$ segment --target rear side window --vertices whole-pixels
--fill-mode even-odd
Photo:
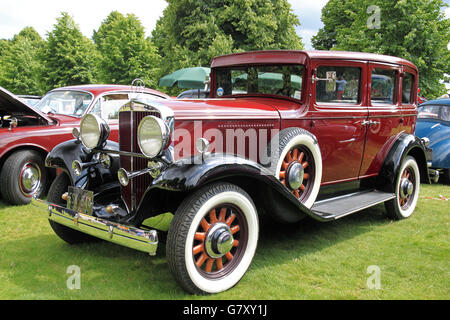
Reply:
[[[384,104],[396,104],[395,94],[396,80],[396,71],[387,69],[374,68],[372,72],[371,81],[371,105]]]
[[[402,104],[411,104],[414,102],[414,98],[412,94],[413,90],[414,82],[414,75],[408,72],[406,72],[403,78],[402,87]]]
[[[326,66],[319,66],[317,69],[316,98],[316,102],[321,103],[358,104],[360,101],[360,90],[361,68],[356,67]]]

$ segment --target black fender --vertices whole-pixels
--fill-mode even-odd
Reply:
[[[159,176],[155,178],[147,189],[137,209],[136,221],[142,221],[151,216],[166,212],[173,212],[188,193],[210,183],[220,181],[236,184],[248,192],[257,206],[259,211],[270,213],[276,211],[281,214],[291,214],[297,217],[311,216],[317,220],[317,216],[306,207],[283,185],[273,175],[267,168],[253,161],[233,155],[220,154],[205,156],[198,156],[188,159],[184,159],[171,164]]]
[[[388,152],[376,181],[376,188],[383,191],[395,193],[396,178],[398,175],[404,160],[408,155],[412,156],[416,159],[420,172],[421,183],[431,183],[428,173],[427,162],[428,155],[431,151],[424,146],[420,138],[412,134],[401,133],[391,147]]]
[[[54,147],[51,152],[47,155],[45,162],[45,166],[59,169],[66,173],[70,178],[72,185],[85,188],[86,187],[92,188],[94,186],[99,186],[103,184],[117,180],[117,172],[119,168],[119,159],[118,155],[110,155],[112,159],[112,164],[110,169],[105,169],[100,165],[96,165],[93,167],[87,168],[82,172],[80,176],[76,176],[73,172],[72,167],[72,162],[76,160],[80,161],[82,163],[91,162],[94,152],[84,147],[79,139],[73,139],[72,140],[66,141]],[[119,144],[108,139],[106,142],[105,148],[111,150],[119,150]]]

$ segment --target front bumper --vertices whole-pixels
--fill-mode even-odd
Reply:
[[[32,204],[42,210],[48,213],[48,219],[65,226],[89,235],[130,248],[149,253],[155,256],[158,244],[158,238],[156,230],[144,230],[129,226],[123,225],[106,220],[73,211],[64,207],[49,203],[39,199],[32,199]]]

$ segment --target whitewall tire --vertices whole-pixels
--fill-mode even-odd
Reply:
[[[236,285],[246,272],[250,265],[256,250],[258,240],[259,228],[257,211],[253,202],[246,192],[237,186],[227,183],[215,183],[202,188],[184,200],[176,212],[169,231],[167,242],[167,255],[169,266],[177,282],[187,291],[197,294],[210,294],[225,291]]]
[[[388,216],[396,220],[403,219],[410,217],[414,211],[418,200],[420,188],[420,173],[418,165],[414,157],[407,156],[403,162],[395,181],[395,190],[396,198],[385,203],[385,205]]]

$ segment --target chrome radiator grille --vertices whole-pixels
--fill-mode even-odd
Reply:
[[[119,142],[120,150],[123,151],[137,153],[141,153],[137,140],[137,131],[140,121],[146,116],[151,115],[159,117],[159,113],[156,111],[130,111],[128,110],[119,112]],[[135,210],[152,179],[149,174],[143,174],[131,179],[129,184],[125,187],[122,186],[122,197],[129,210]],[[133,172],[147,168],[148,159],[144,158],[121,155],[120,158],[120,166],[129,172]]]

